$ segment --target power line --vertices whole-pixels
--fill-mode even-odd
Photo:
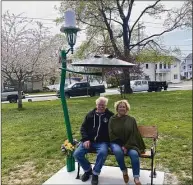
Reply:
[[[41,18],[36,18],[26,17],[22,17],[19,16],[15,18],[20,18],[33,19],[46,20],[51,21],[55,21],[55,19]],[[11,17],[13,17],[12,15]]]
[[[41,18],[37,18],[23,17],[16,17],[19,18],[23,18],[30,19],[34,20],[32,19],[37,20],[50,21],[52,21],[52,23],[43,23],[46,24],[53,24],[57,22],[53,22],[56,20],[54,19]],[[151,27],[152,28],[162,28],[164,27],[152,26],[144,26],[147,28]]]
[[[51,21],[53,22],[48,23],[43,23],[46,24],[56,24],[56,22],[54,22],[56,19],[42,18],[35,17],[37,18],[31,17],[23,17],[19,16],[16,18],[23,18],[30,19],[34,20],[32,19],[37,20]],[[142,21],[142,23],[158,24],[160,25],[161,23],[150,22]],[[190,45],[163,45],[166,46],[192,46]],[[149,27],[154,28],[162,28],[164,27],[160,27],[148,26],[149,29]],[[132,22],[136,22],[134,21],[129,21]],[[146,26],[145,26],[146,28],[148,27]],[[13,17],[12,15],[11,17]]]
[[[160,46],[193,46],[191,45],[177,45],[179,44],[173,45],[167,45],[164,44]]]
[[[57,23],[55,22],[51,22],[49,23],[42,23],[46,25],[52,25]]]
[[[184,50],[178,49],[181,51],[193,51],[191,50]]]
[[[151,24],[155,24],[162,25],[162,23],[149,22],[143,21],[142,22]]]
[[[37,18],[31,17],[23,17],[19,16],[16,18],[20,18],[33,19],[45,20],[50,21],[55,21],[55,19],[45,18],[41,18],[35,17]],[[145,23],[156,24],[162,25],[162,23],[149,22],[143,21],[141,22]],[[163,28],[161,27],[153,27],[156,28]],[[136,22],[134,21],[129,21],[132,22]],[[13,17],[12,15],[11,17]],[[152,27],[152,26],[151,25],[151,27]]]
[[[40,20],[49,21],[53,21],[53,22],[54,25],[54,21],[57,19],[42,18],[35,17],[37,18],[29,17],[19,17],[21,16],[17,17],[18,18],[24,18],[29,19]],[[143,21],[141,22],[143,23],[147,23],[151,24],[162,25],[162,23],[149,22]],[[147,28],[151,27],[152,28],[162,28],[164,27],[150,26],[144,26]],[[52,23],[46,23],[48,24],[52,24]],[[132,22],[136,22],[134,21],[129,21]],[[12,15],[11,17],[13,17]]]

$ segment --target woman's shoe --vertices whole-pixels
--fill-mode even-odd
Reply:
[[[126,172],[123,172],[123,178],[125,183],[128,183],[129,182],[129,178],[127,170]]]
[[[142,185],[140,181],[139,182],[139,178],[134,178],[135,185]]]

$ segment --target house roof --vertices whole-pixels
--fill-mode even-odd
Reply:
[[[181,60],[176,57],[172,57],[176,60],[174,61],[181,62]]]
[[[184,59],[192,59],[192,53],[191,53]]]

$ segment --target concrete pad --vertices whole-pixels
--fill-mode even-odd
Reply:
[[[69,184],[91,184],[91,177],[87,182],[83,182],[79,179],[76,179],[77,171],[77,162],[76,165],[76,170],[72,172],[68,172],[67,173],[66,166],[64,167],[55,174],[45,182],[44,181],[43,185],[51,185],[56,184],[54,185]],[[102,184],[114,184],[118,185],[125,184],[123,180],[122,173],[118,167],[104,166],[103,167],[101,173],[99,177],[99,185]],[[140,170],[140,180],[143,185],[150,185],[151,180],[149,176],[150,175],[150,171],[146,170]],[[157,172],[157,177],[153,179],[153,184],[157,184],[162,185],[164,182],[164,172],[158,171]],[[134,185],[133,177],[132,173],[132,169],[128,168],[128,171],[130,179],[128,184],[130,185]],[[82,167],[80,170],[80,175],[84,174],[83,173]]]

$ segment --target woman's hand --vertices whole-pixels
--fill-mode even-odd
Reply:
[[[123,146],[122,145],[122,149],[125,155],[127,153],[127,149]]]
[[[88,140],[89,141],[85,141],[83,144],[83,146],[87,149],[89,149],[91,144],[92,143]]]

